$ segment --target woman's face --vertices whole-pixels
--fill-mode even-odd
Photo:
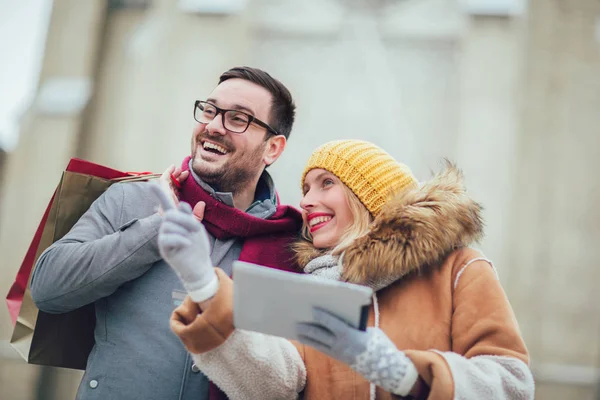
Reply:
[[[308,227],[313,239],[313,245],[317,248],[331,248],[336,246],[340,241],[342,235],[353,222],[353,216],[345,192],[343,183],[333,174],[323,169],[313,169],[306,175],[303,187],[303,197],[300,203],[304,225]]]

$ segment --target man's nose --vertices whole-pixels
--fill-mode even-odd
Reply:
[[[223,116],[220,112],[218,115],[216,115],[214,119],[206,125],[206,130],[207,130],[209,134],[215,135],[220,134],[220,135],[224,135],[228,132],[227,131],[224,127],[223,120]]]

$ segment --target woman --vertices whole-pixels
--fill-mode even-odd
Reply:
[[[302,343],[294,343],[305,366],[305,375],[298,372],[298,363],[286,340],[246,332],[247,340],[229,340],[236,335],[231,316],[231,282],[217,269],[220,287],[215,297],[199,306],[188,298],[173,314],[171,326],[195,357],[198,366],[230,396],[234,392],[228,380],[233,376],[239,377],[231,363],[231,355],[251,352],[255,356],[243,358],[255,373],[236,383],[238,393],[241,386],[251,399],[265,384],[279,386],[261,398],[292,398],[301,389],[305,399],[385,399],[403,396],[434,399],[528,399],[534,396],[533,378],[528,366],[529,357],[512,310],[498,280],[492,263],[469,245],[483,236],[480,206],[466,195],[460,173],[451,165],[430,181],[420,185],[407,167],[373,144],[355,139],[325,143],[312,154],[302,177],[303,238],[295,247],[298,262],[306,273],[371,286],[375,291],[367,332],[354,329],[325,310],[315,309],[314,320],[298,324],[297,331]],[[260,346],[249,337],[263,337]],[[222,359],[229,359],[228,369]]]

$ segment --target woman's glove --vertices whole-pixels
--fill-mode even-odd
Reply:
[[[300,342],[315,348],[323,353],[348,365],[369,381],[389,392],[402,396],[407,396],[417,381],[418,374],[413,363],[402,351],[398,350],[392,341],[378,328],[369,328],[365,331],[354,328],[334,315],[322,309],[314,308],[313,313],[314,320],[308,323],[301,323],[297,324],[296,332]]]
[[[157,184],[152,184],[151,188],[159,200],[164,213],[158,236],[158,243],[160,254],[164,259],[176,272],[193,301],[199,303],[212,297],[217,292],[219,283],[210,258],[210,242],[204,226],[193,215],[189,204],[182,202],[175,206],[173,199],[169,197],[164,188]]]

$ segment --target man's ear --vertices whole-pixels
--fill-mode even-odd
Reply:
[[[267,140],[267,146],[264,155],[263,160],[266,166],[273,164],[280,156],[283,152],[285,148],[287,141],[284,135],[276,135]]]

